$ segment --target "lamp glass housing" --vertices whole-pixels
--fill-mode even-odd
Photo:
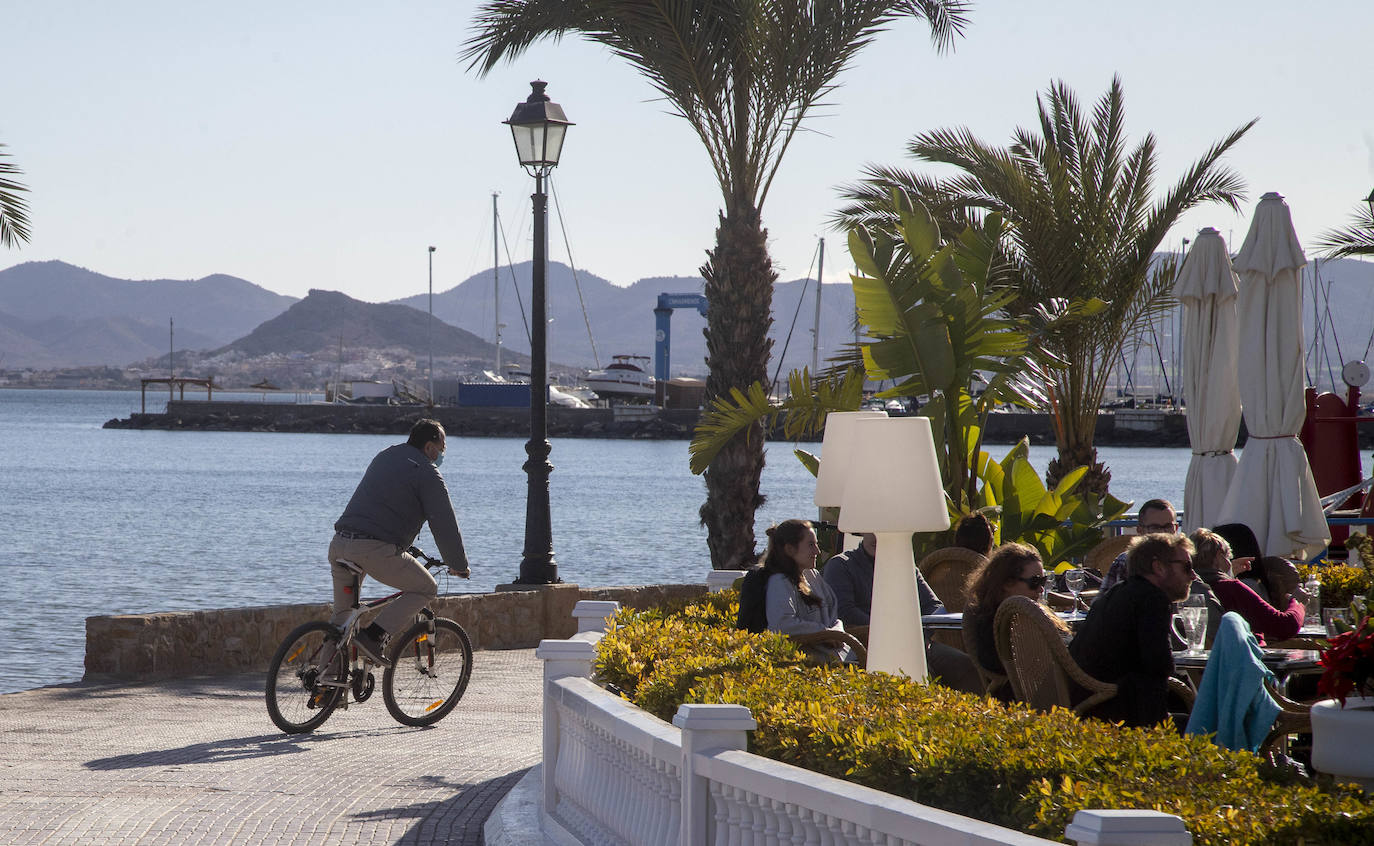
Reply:
[[[519,162],[522,166],[542,171],[547,171],[558,164],[567,129],[572,123],[568,121],[562,107],[551,101],[544,90],[547,83],[537,80],[531,83],[532,91],[527,100],[517,105],[511,116],[505,123],[510,126]]]

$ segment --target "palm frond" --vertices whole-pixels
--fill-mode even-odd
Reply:
[[[1330,258],[1357,256],[1374,256],[1374,209],[1362,208],[1352,216],[1350,225],[1342,229],[1329,230],[1321,235],[1316,243],[1317,247],[1325,250],[1324,256]]]
[[[21,195],[28,191],[27,187],[13,179],[9,179],[7,175],[18,175],[22,173],[14,164],[3,160],[11,157],[8,153],[3,152],[4,144],[0,144],[0,246],[11,248],[21,242],[28,242],[30,237],[30,228],[27,202]]]

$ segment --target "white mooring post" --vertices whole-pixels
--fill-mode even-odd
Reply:
[[[1183,820],[1175,815],[1147,810],[1085,810],[1076,812],[1072,822],[1065,828],[1065,836],[1082,846],[1191,846],[1192,838]]]
[[[620,603],[614,601],[580,600],[575,605],[571,615],[577,620],[577,630],[578,634],[589,632],[605,632],[608,619],[616,614],[620,608]]]
[[[681,824],[679,846],[708,846],[709,790],[706,779],[695,774],[694,755],[699,752],[726,750],[745,750],[747,746],[747,732],[758,727],[748,708],[737,705],[711,704],[682,704],[673,719],[673,724],[681,730]]]

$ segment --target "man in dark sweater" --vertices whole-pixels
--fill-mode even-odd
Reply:
[[[384,653],[386,637],[404,627],[437,593],[436,582],[423,565],[406,551],[427,521],[440,553],[452,573],[466,579],[470,571],[457,521],[445,482],[438,469],[446,448],[446,435],[440,423],[426,418],[414,424],[407,442],[387,448],[374,458],[337,523],[329,551],[334,588],[333,625],[341,625],[351,612],[355,597],[351,592],[354,575],[338,562],[345,560],[357,565],[366,575],[403,592],[383,608],[373,623],[358,633],[353,643],[374,661],[388,667]]]
[[[1191,557],[1194,549],[1186,536],[1175,534],[1148,534],[1133,543],[1128,552],[1126,580],[1100,596],[1092,605],[1085,620],[1070,644],[1070,653],[1086,673],[1100,680],[1118,684],[1118,695],[1092,711],[1092,716],[1110,720],[1122,720],[1131,726],[1153,725],[1168,719],[1167,680],[1174,672],[1171,638],[1173,603],[1188,597],[1194,576]]]

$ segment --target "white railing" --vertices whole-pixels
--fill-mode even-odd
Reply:
[[[944,846],[948,844],[1048,844],[1052,842],[747,753],[747,732],[757,726],[748,710],[738,705],[684,704],[670,726],[591,682],[598,621],[613,612],[615,603],[579,604],[580,633],[571,640],[543,640],[536,653],[545,663],[541,831],[548,842],[570,846],[613,843],[631,846],[773,846],[779,844],[854,846]],[[1147,811],[1080,811],[1064,833],[1076,843],[1123,846],[1189,846],[1191,838],[1179,817]]]

